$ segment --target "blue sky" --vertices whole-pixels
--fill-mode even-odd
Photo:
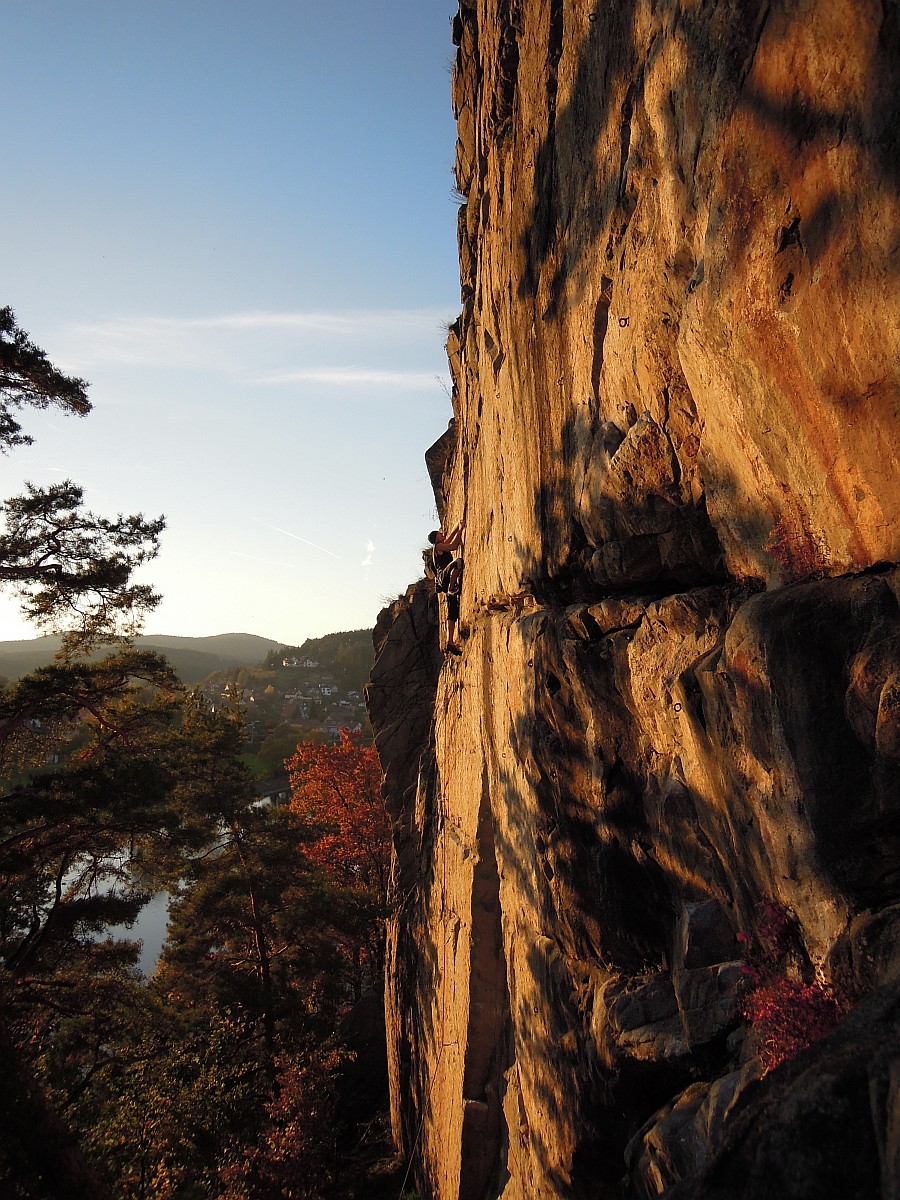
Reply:
[[[50,412],[27,417],[36,444],[2,459],[2,496],[69,476],[84,485],[94,511],[166,513],[163,552],[146,572],[165,597],[146,630],[191,636],[241,630],[293,643],[334,630],[372,625],[381,605],[421,571],[420,547],[436,520],[422,454],[450,419],[444,326],[459,310],[452,169],[455,139],[449,95],[453,0],[340,0],[243,0],[0,0],[0,98],[4,113],[4,177],[0,195],[4,302],[56,364],[90,380],[94,412],[84,421]],[[31,636],[12,602],[0,603],[0,638]]]

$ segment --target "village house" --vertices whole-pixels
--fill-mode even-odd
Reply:
[[[287,656],[282,659],[282,666],[286,668],[295,668],[299,667],[309,669],[316,668],[320,665],[319,661],[307,656]]]

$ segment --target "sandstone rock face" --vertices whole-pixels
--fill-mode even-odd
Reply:
[[[900,591],[897,461],[900,408],[898,5],[799,0],[754,5],[731,0],[463,0],[454,25],[462,313],[448,336],[455,418],[427,456],[440,512],[449,525],[466,518],[463,656],[440,659],[436,600],[419,584],[381,618],[369,703],[395,828],[395,912],[389,933],[387,1002],[395,1132],[414,1162],[420,1194],[428,1199],[757,1196],[784,1156],[771,1197],[846,1195],[895,1197],[900,1179],[896,985],[900,973]],[[830,1037],[764,1076],[757,1036],[742,1019],[754,954],[771,936],[771,913],[790,914],[793,940],[778,968],[807,984],[831,985],[847,1014]]]

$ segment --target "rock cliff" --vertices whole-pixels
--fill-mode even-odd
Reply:
[[[395,828],[395,904],[388,944],[388,1017],[395,1131],[429,1200],[589,1197],[882,1197],[900,1197],[900,491],[897,476],[900,416],[900,200],[900,9],[894,0],[463,0],[453,25],[462,312],[448,334],[455,420],[426,456],[445,528],[466,518],[462,656],[440,655],[437,598],[420,582],[380,618],[369,704]]]

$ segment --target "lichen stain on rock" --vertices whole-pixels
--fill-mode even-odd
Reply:
[[[448,335],[454,419],[426,456],[442,522],[466,521],[462,657],[441,660],[436,599],[419,583],[380,618],[369,701],[395,833],[394,903],[389,926],[387,1000],[394,1131],[428,1200],[806,1196],[899,1194],[897,990],[900,980],[900,554],[898,550],[900,55],[897,8],[870,0],[695,4],[684,0],[463,0],[453,26],[462,311]],[[792,914],[801,944],[785,969],[838,990],[856,1005],[827,1038],[766,1075],[742,1015],[746,955],[759,940],[764,902]]]

